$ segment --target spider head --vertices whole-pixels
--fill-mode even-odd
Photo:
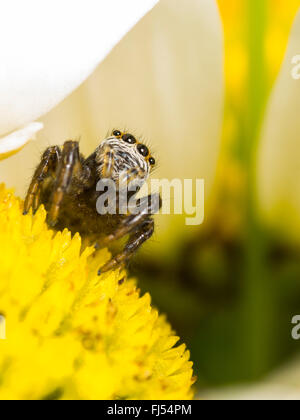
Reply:
[[[118,130],[114,130],[112,136],[103,141],[98,148],[96,154],[99,175],[103,178],[110,178],[117,182],[121,180],[131,185],[142,185],[147,179],[151,171],[155,164],[155,160],[151,155],[147,146],[141,143],[132,135],[128,133],[124,133]]]

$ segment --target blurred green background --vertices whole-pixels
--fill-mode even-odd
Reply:
[[[299,344],[291,339],[291,318],[300,311],[300,247],[286,236],[267,226],[260,217],[257,204],[256,177],[257,156],[261,127],[270,93],[282,64],[292,24],[300,4],[300,0],[218,0],[225,34],[225,60],[226,92],[221,155],[218,166],[218,174],[214,189],[214,199],[204,224],[194,231],[193,236],[183,240],[169,258],[159,261],[146,252],[142,253],[131,267],[131,272],[138,277],[142,291],[150,291],[155,305],[162,311],[166,313],[174,328],[191,350],[199,387],[221,386],[227,384],[256,381],[290,359],[300,350]]]

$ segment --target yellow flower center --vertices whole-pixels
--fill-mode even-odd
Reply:
[[[81,253],[81,239],[79,235],[72,237],[69,231],[55,234],[47,228],[45,211],[42,206],[35,216],[22,216],[22,202],[2,185],[0,189],[0,314],[5,323],[5,339],[0,339],[0,399],[192,399],[191,386],[193,382],[192,364],[189,360],[189,354],[184,345],[174,347],[179,338],[174,336],[169,325],[151,306],[149,293],[141,297],[134,281],[127,279],[125,271],[113,271],[97,277],[97,269],[111,257],[106,249],[96,253],[93,248],[87,248]]]

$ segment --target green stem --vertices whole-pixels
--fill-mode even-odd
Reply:
[[[248,100],[246,116],[246,136],[244,146],[244,162],[247,175],[246,227],[246,252],[243,312],[243,326],[245,337],[244,343],[245,359],[247,363],[247,377],[254,379],[266,372],[270,367],[272,351],[272,318],[272,300],[267,273],[264,265],[266,248],[264,242],[264,237],[261,231],[257,214],[257,204],[256,200],[257,194],[256,187],[257,183],[256,174],[257,167],[256,162],[258,141],[267,98],[266,67],[264,45],[267,20],[267,0],[246,0],[248,7],[248,18],[249,26],[247,34],[249,57]]]

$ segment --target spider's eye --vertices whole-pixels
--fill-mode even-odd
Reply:
[[[147,157],[149,155],[149,151],[147,147],[145,145],[141,144],[140,143],[137,147],[137,149],[142,156]]]
[[[154,166],[156,162],[154,158],[152,157],[150,157],[149,160],[150,165]]]
[[[120,137],[122,133],[118,130],[114,130],[116,131],[113,131],[113,136],[118,137]]]
[[[135,144],[136,142],[136,140],[134,136],[130,134],[126,134],[122,136],[123,141],[124,141],[130,144]]]

